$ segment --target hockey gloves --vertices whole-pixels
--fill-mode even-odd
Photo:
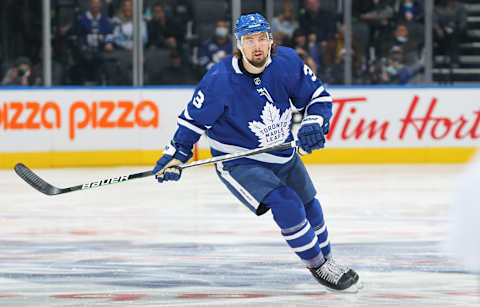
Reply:
[[[187,162],[192,156],[192,151],[184,147],[179,144],[175,144],[172,140],[171,144],[167,145],[164,151],[163,155],[157,162],[155,167],[152,172],[156,178],[159,183],[170,180],[177,181],[180,179],[182,170],[178,166],[182,164]]]
[[[329,122],[324,120],[322,116],[316,115],[310,115],[305,117],[302,121],[301,126],[298,132],[297,136],[300,143],[299,153],[302,155],[307,153],[310,154],[313,150],[323,148],[325,143],[325,135],[328,134],[329,128]]]

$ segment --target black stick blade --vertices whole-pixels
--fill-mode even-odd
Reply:
[[[60,189],[48,183],[42,179],[32,171],[28,167],[21,163],[15,165],[14,169],[18,176],[20,177],[31,186],[42,193],[49,195],[55,195],[61,193]]]

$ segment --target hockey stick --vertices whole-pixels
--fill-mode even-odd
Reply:
[[[151,176],[153,175],[151,170],[132,174],[114,177],[65,188],[59,188],[50,184],[41,178],[21,162],[15,165],[14,169],[18,176],[38,191],[47,195],[56,195],[81,190],[91,189],[116,183],[124,182],[135,179]],[[297,146],[296,140],[289,142],[262,148],[253,149],[235,153],[228,154],[207,159],[195,161],[178,166],[180,169],[184,169],[197,166],[232,160],[253,155],[279,150],[283,150]]]

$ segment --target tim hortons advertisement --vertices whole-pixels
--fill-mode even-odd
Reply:
[[[1,90],[2,98],[0,102],[0,152],[77,151],[100,150],[155,150],[163,147],[172,137],[176,124],[176,118],[191,98],[194,88],[160,89],[103,89]],[[425,88],[387,89],[357,88],[351,89],[331,88],[334,109],[328,141],[328,148],[446,147],[471,147],[480,146],[480,88]],[[207,143],[202,141],[199,146],[205,148]]]
[[[331,121],[331,128],[328,137],[331,147],[460,147],[471,147],[480,146],[480,89],[464,88],[439,88],[383,89],[376,90],[368,89],[342,90],[331,90],[334,100],[334,114]]]

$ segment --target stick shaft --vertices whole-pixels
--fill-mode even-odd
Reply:
[[[47,195],[56,195],[81,190],[96,188],[112,184],[124,182],[153,175],[151,171],[147,171],[109,178],[95,181],[65,188],[59,188],[50,184],[44,180],[22,163],[19,163],[15,165],[14,169],[18,176],[20,177],[31,186],[41,192]],[[184,169],[197,166],[233,160],[235,159],[278,150],[283,150],[297,146],[295,141],[289,142],[271,146],[243,151],[224,155],[202,160],[190,162],[179,166],[180,169]]]
[[[290,142],[284,143],[267,147],[260,148],[243,151],[235,153],[227,154],[207,159],[190,162],[179,166],[180,169],[183,169],[203,165],[233,160],[235,159],[249,156],[263,153],[291,148],[297,146],[295,141]]]

